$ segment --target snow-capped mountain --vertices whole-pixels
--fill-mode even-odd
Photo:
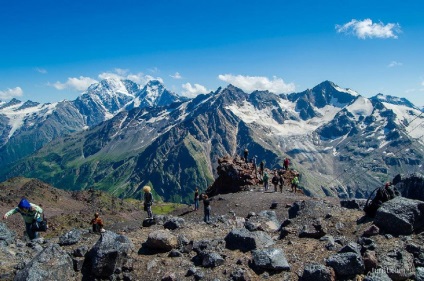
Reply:
[[[154,106],[149,98],[166,91],[152,82],[138,93],[150,107],[135,107],[130,110],[119,111],[114,117],[88,130],[51,143],[45,148],[2,173],[2,179],[21,174],[30,177],[37,177],[56,186],[65,188],[82,189],[94,186],[124,196],[141,196],[141,187],[150,182],[158,194],[167,200],[189,202],[194,187],[206,188],[216,176],[217,159],[225,155],[241,154],[244,148],[248,148],[251,156],[257,156],[257,161],[264,160],[269,169],[280,167],[284,158],[290,156],[293,168],[301,172],[301,185],[308,194],[347,197],[363,197],[384,181],[399,173],[421,171],[424,154],[424,114],[406,100],[381,96],[368,99],[349,89],[343,89],[331,82],[326,81],[313,88],[300,93],[278,95],[265,91],[256,91],[249,94],[231,85],[206,95],[200,95],[194,99],[176,102],[163,107]],[[126,106],[143,104],[135,99]]]
[[[56,138],[87,129],[113,117],[127,106],[136,102],[135,106],[144,107],[149,103],[165,106],[179,100],[178,96],[167,91],[159,91],[153,96],[149,96],[148,102],[144,102],[143,94],[151,88],[147,85],[143,87],[129,80],[107,79],[92,85],[74,101],[65,101],[49,104],[41,104],[30,101],[23,102],[16,99],[0,103],[0,167],[8,165],[34,152]],[[156,89],[164,88],[158,81],[148,83],[155,85]]]

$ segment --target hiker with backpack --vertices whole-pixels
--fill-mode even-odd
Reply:
[[[210,221],[210,213],[211,211],[210,200],[206,194],[203,194],[202,199],[203,197],[204,211],[204,221],[205,223],[209,223]]]
[[[292,190],[291,191],[295,193],[297,192],[297,188],[299,183],[299,181],[297,174],[292,180],[291,182],[291,186]]]
[[[151,187],[149,186],[145,186],[143,187],[144,195],[144,210],[147,211],[148,219],[153,219],[153,215],[152,212],[151,207],[154,201],[153,196],[151,192]]]
[[[96,212],[94,215],[94,217],[91,221],[92,227],[92,231],[95,233],[102,233],[106,231],[103,229],[104,223],[103,225],[103,220],[99,217],[99,213]]]
[[[199,208],[199,192],[197,187],[194,194],[194,211],[197,211]]]
[[[368,203],[368,202],[370,198],[368,198],[367,202],[364,208],[365,213],[370,217],[374,217],[377,211],[377,210],[383,203],[388,201],[398,196],[400,196],[400,193],[393,187],[391,182],[386,182],[385,185],[376,189],[376,194],[374,198],[372,199],[370,203]]]
[[[267,173],[265,172],[263,176],[264,191],[267,191],[268,189],[268,184],[269,184],[268,182],[269,178]]]
[[[283,164],[284,166],[284,168],[287,172],[288,170],[289,162],[289,158],[286,157],[284,160]]]
[[[25,223],[26,229],[26,233],[31,241],[32,240],[38,238],[39,236],[38,232],[33,230],[33,223],[38,221],[42,221],[41,213],[42,215],[43,211],[41,207],[29,202],[26,198],[22,198],[17,207],[11,210],[4,214],[3,219],[7,219],[11,215],[18,213],[20,213]]]
[[[277,192],[277,187],[280,181],[280,179],[277,173],[276,171],[272,179],[271,180],[271,181],[274,186],[274,192]]]
[[[282,194],[283,190],[284,184],[284,179],[283,174],[280,174],[279,177],[279,181],[280,191]]]
[[[249,152],[247,148],[244,150],[244,157],[245,163],[248,163],[248,154]]]

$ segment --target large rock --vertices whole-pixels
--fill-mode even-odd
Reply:
[[[415,269],[413,255],[404,250],[400,250],[396,249],[389,252],[380,256],[381,261],[380,262],[377,270],[384,270],[391,279],[397,281],[406,280],[413,277],[415,273]]]
[[[253,250],[252,253],[253,263],[255,267],[260,269],[273,271],[274,272],[279,272],[285,270],[290,271],[290,266],[286,258],[283,250],[279,248],[268,248],[264,249]]]
[[[299,281],[333,281],[335,280],[335,276],[334,271],[330,270],[330,268],[320,264],[307,264],[304,268],[303,274],[302,275],[299,279]]]
[[[81,238],[82,232],[80,229],[72,229],[72,230],[59,237],[59,245],[63,246],[66,245],[71,245],[75,244],[79,242]]]
[[[361,256],[355,253],[348,252],[346,253],[340,253],[330,256],[326,261],[326,265],[332,267],[336,273],[337,277],[345,277],[354,276],[363,273],[365,268],[363,261]]]
[[[407,235],[412,234],[414,230],[418,229],[424,225],[424,202],[401,197],[397,197],[384,203],[377,211],[374,222],[379,228],[389,234],[398,235]]]
[[[100,278],[108,278],[118,271],[124,271],[132,268],[132,259],[129,257],[134,248],[134,246],[130,240],[126,236],[120,235],[110,231],[107,231],[102,234],[100,238],[88,254],[88,258],[90,266],[90,270],[93,275]]]
[[[58,244],[50,244],[42,251],[33,258],[22,270],[18,271],[15,277],[14,281],[34,281],[57,280],[74,280],[75,273],[73,267],[73,263],[71,257],[64,251],[61,248]]]
[[[343,199],[345,200],[340,200],[340,205],[343,207],[348,209],[352,209],[363,210],[367,200],[365,199]]]
[[[364,281],[392,281],[392,280],[387,274],[385,271],[380,269],[381,270],[376,270],[369,273],[363,280]]]
[[[423,175],[419,174],[402,175],[398,174],[393,180],[393,183],[398,191],[403,195],[401,196],[411,199],[417,200],[424,201],[424,179]]]
[[[424,281],[424,267],[420,267],[416,269],[416,281]]]
[[[0,246],[3,245],[8,245],[14,241],[15,236],[14,232],[9,229],[6,225],[6,224],[0,222]]]
[[[225,237],[226,244],[226,248],[233,250],[240,250],[246,252],[252,250],[261,248],[265,248],[274,244],[274,242],[270,236],[266,233],[261,231],[250,232],[250,231],[244,228],[234,229]]]
[[[146,242],[146,246],[150,249],[157,252],[167,252],[173,249],[178,247],[178,240],[176,236],[172,234],[169,230],[158,230],[150,233]]]
[[[185,224],[185,220],[182,218],[177,217],[173,217],[164,223],[164,228],[172,230],[183,227]]]

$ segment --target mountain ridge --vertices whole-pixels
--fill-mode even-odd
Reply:
[[[141,187],[146,184],[152,184],[163,199],[178,202],[187,202],[196,185],[205,190],[216,176],[217,159],[223,156],[241,154],[244,148],[249,148],[251,158],[256,156],[257,162],[264,160],[269,168],[281,168],[283,159],[288,156],[292,159],[292,164],[302,175],[301,183],[313,196],[366,197],[374,186],[379,184],[392,174],[397,174],[405,170],[419,170],[424,155],[423,144],[413,138],[424,132],[422,113],[416,107],[412,108],[405,102],[396,105],[380,99],[368,99],[351,90],[341,88],[332,82],[325,81],[312,89],[288,95],[276,95],[267,91],[255,91],[249,94],[232,85],[192,99],[177,101],[165,106],[139,107],[121,111],[113,117],[89,129],[53,142],[29,158],[24,159],[0,174],[2,179],[23,173],[29,177],[40,177],[44,181],[66,189],[86,189],[92,187],[110,191],[121,196],[142,197]],[[396,151],[402,146],[407,147],[400,158],[396,160]],[[359,176],[361,180],[352,176]]]

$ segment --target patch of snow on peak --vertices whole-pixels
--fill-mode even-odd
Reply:
[[[346,107],[346,109],[354,115],[356,120],[361,116],[370,116],[372,113],[374,108],[370,100],[366,98],[359,96],[353,103]]]
[[[344,89],[338,86],[334,85],[334,87],[337,91],[347,93],[353,96],[359,96],[359,95],[356,91],[349,89]]]
[[[146,89],[146,96],[145,98],[147,102],[151,105],[153,105],[155,101],[156,101],[160,94],[159,91],[159,85],[152,85]]]
[[[392,111],[396,114],[398,121],[397,123],[401,125],[406,127],[406,131],[413,137],[416,138],[422,136],[424,133],[424,114],[420,110],[411,108],[407,106],[401,105],[395,105],[388,103],[383,102],[384,106]]]
[[[16,131],[22,127],[26,118],[31,115],[35,114],[39,114],[41,117],[45,118],[53,112],[56,107],[57,103],[47,104],[38,105],[33,107],[29,107],[18,110],[24,103],[19,103],[12,106],[6,108],[1,111],[8,117],[9,121],[9,125],[11,128],[8,137],[10,139]]]
[[[278,123],[273,117],[273,113],[272,111],[276,107],[268,107],[261,110],[254,107],[251,103],[244,101],[241,107],[236,104],[233,104],[225,107],[247,124],[254,123],[270,129],[271,133],[280,136],[289,136],[304,135],[312,132],[328,119],[329,121],[335,115],[331,114],[326,114],[324,118],[314,118],[308,121],[298,120],[291,120],[289,119],[285,120],[283,124]],[[295,105],[287,100],[280,100],[279,104],[281,109],[284,111],[289,111],[293,115],[298,114],[294,111]],[[331,110],[330,108],[322,109],[333,113],[333,106]]]

